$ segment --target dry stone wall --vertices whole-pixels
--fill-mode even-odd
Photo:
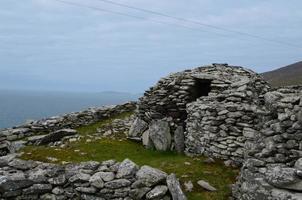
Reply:
[[[186,152],[194,154],[203,154],[212,157],[226,160],[234,164],[239,165],[243,162],[244,144],[249,138],[253,138],[255,133],[260,127],[261,122],[257,116],[265,112],[263,106],[263,99],[264,95],[269,89],[268,85],[264,82],[260,76],[244,68],[236,67],[238,68],[211,68],[203,71],[211,81],[211,91],[208,96],[202,97],[187,105],[187,109],[188,117],[186,121],[186,129],[185,138]]]
[[[260,200],[264,199],[285,200],[298,200],[302,199],[302,87],[287,87],[274,90],[265,94],[265,102],[267,110],[267,114],[259,117],[264,121],[262,129],[255,134],[249,141],[245,143],[245,161],[240,174],[238,181],[233,190],[235,199],[242,200]]]
[[[26,144],[29,141],[25,141],[22,139],[32,136],[58,131],[62,129],[75,128],[80,126],[92,124],[101,120],[126,112],[131,112],[135,110],[136,106],[136,102],[130,102],[121,105],[105,106],[97,108],[92,108],[79,112],[70,113],[65,115],[53,117],[45,119],[30,122],[26,124],[19,126],[2,130],[0,130],[0,156],[5,155],[13,150],[18,147],[17,146]]]
[[[49,200],[53,199],[62,200],[73,199],[96,200],[139,200],[143,199],[152,200],[156,199],[169,200],[173,198],[173,200],[187,200],[180,187],[180,185],[174,174],[169,175],[162,171],[148,166],[144,166],[140,167],[130,160],[126,159],[121,163],[111,160],[101,162],[92,161],[76,164],[69,164],[64,166],[38,162],[21,160],[16,158],[12,154],[8,156],[0,157],[0,199],[11,199],[22,200],[26,199],[35,200]]]

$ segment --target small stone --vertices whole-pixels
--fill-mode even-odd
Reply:
[[[197,183],[198,185],[205,189],[209,191],[217,191],[217,189],[209,184],[209,183],[203,180],[199,180]]]
[[[192,192],[194,187],[193,183],[190,181],[184,183],[186,193],[187,192]]]

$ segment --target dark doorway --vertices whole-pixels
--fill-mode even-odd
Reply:
[[[211,80],[207,79],[195,79],[195,83],[191,89],[191,101],[194,101],[198,98],[204,96],[208,96],[208,95],[211,90]]]

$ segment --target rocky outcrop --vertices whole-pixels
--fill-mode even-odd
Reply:
[[[102,200],[111,199],[121,199],[125,200],[132,199],[145,199],[152,200],[156,199],[175,200],[177,199],[182,200],[186,199],[175,176],[173,174],[173,182],[166,173],[154,168],[147,166],[140,167],[135,164],[131,160],[127,159],[120,163],[113,160],[110,160],[99,163],[99,162],[92,161],[76,164],[70,164],[63,166],[38,162],[20,160],[16,158],[12,155],[0,157],[0,199],[59,199],[85,199],[89,200],[94,199]]]

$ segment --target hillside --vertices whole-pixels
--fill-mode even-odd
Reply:
[[[265,79],[273,86],[277,87],[278,86],[284,86],[293,85],[302,84],[302,61],[300,62],[298,62],[272,71],[266,72],[262,74]]]

